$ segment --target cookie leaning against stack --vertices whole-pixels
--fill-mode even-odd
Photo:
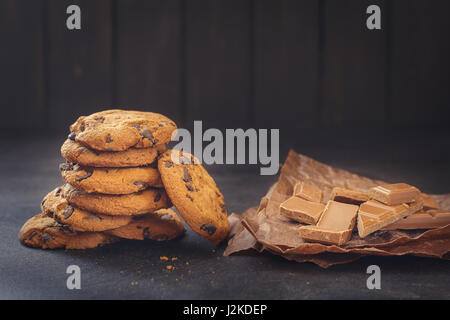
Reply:
[[[33,216],[22,228],[18,236],[25,244],[45,248],[61,247],[82,249],[112,242],[120,238],[135,239],[151,239],[160,241],[172,239],[184,233],[185,227],[173,210],[169,209],[172,205],[163,187],[156,161],[160,153],[164,151],[177,125],[165,116],[156,113],[119,110],[108,110],[79,118],[70,128],[69,138],[62,145],[61,154],[68,161],[60,165],[61,175],[66,184],[50,192],[42,201],[41,210],[47,217],[44,221]],[[53,242],[36,240],[36,233],[52,236]]]

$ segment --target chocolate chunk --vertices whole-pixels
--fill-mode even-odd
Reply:
[[[81,123],[80,130],[81,131],[83,132],[85,129],[85,124],[83,123],[82,125]]]
[[[186,197],[193,202],[195,200],[188,194],[186,194]]]
[[[150,130],[146,129],[147,130],[144,130],[140,133],[143,137],[148,139],[154,143],[154,138],[152,132]]]
[[[168,240],[168,236],[164,234],[160,234],[155,236],[151,239],[158,241],[164,241]]]
[[[138,221],[143,219],[146,217],[142,215],[140,216],[134,216],[131,218],[135,221]]]
[[[106,138],[106,143],[111,143],[113,141],[111,136],[109,133]]]
[[[94,120],[98,121],[96,122],[103,123],[105,119],[103,118],[105,117],[100,117]]]
[[[194,189],[191,185],[187,184],[185,185],[187,189],[187,190],[192,192],[193,190],[194,192]]]
[[[71,132],[68,136],[69,139],[73,141],[75,141],[76,135],[74,132]]]
[[[33,237],[37,234],[39,233],[37,231],[33,231],[30,235],[28,239],[28,240],[32,240]]]
[[[144,239],[150,239],[150,232],[149,227],[147,227],[143,229],[143,235]]]
[[[85,176],[80,177],[75,180],[76,182],[80,182],[87,179],[92,176],[93,172],[87,172]]]
[[[134,124],[131,126],[139,130],[141,129],[141,126],[138,124]]]
[[[71,163],[63,163],[59,165],[60,172],[61,171],[68,171],[73,169],[73,164]]]
[[[188,168],[183,168],[183,181],[187,183],[187,182],[191,182],[192,180],[192,178],[187,169]]]
[[[203,224],[200,228],[201,231],[206,231],[210,236],[214,234],[216,231],[216,227],[214,225],[210,224]]]
[[[72,206],[68,205],[65,209],[63,215],[64,219],[66,219],[70,218],[74,211],[74,208]]]
[[[224,204],[220,204],[221,211],[224,213],[226,212],[226,205]]]
[[[48,240],[52,240],[54,238],[50,235],[52,234],[47,233],[43,233],[40,238],[40,239],[42,243],[46,243]]]
[[[134,185],[139,187],[140,186],[146,188],[147,186],[147,184],[143,182],[139,181],[136,181],[133,183]]]
[[[161,198],[161,194],[159,193],[157,193],[154,199],[154,202],[156,202],[160,201]]]
[[[165,166],[166,168],[170,168],[173,167],[173,163],[170,161],[165,161]]]

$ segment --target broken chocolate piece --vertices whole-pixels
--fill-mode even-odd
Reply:
[[[68,140],[69,139],[73,141],[75,141],[76,136],[75,132],[71,132],[68,136]]]
[[[146,138],[151,141],[154,142],[154,138],[152,132],[150,130],[146,129],[147,130],[144,130],[140,133],[142,137]]]
[[[299,228],[300,235],[303,239],[314,242],[340,245],[346,242],[350,239],[355,223],[358,211],[358,206],[349,204],[342,203],[331,200],[329,200],[316,226],[303,226]]]
[[[397,183],[395,184],[388,184],[371,188],[369,191],[369,198],[373,199],[388,205],[399,205],[403,203],[412,202],[417,200],[420,198],[421,192],[416,188],[405,183]]]
[[[387,226],[422,209],[423,205],[423,200],[420,199],[417,201],[394,206],[389,206],[373,200],[364,203],[360,206],[358,214],[358,233],[361,238],[363,238],[370,234]]]
[[[351,190],[345,188],[335,187],[332,191],[331,196],[331,200],[344,203],[358,205],[369,200],[369,197],[367,192],[363,192]]]
[[[405,218],[398,221],[383,228],[383,230],[403,230],[426,229],[431,229],[440,228],[445,226],[450,225],[450,212],[446,211],[438,211],[430,210],[426,212],[424,211],[419,211],[410,215]]]
[[[74,211],[74,208],[72,206],[68,205],[65,209],[63,216],[64,216],[64,219],[67,219],[71,217]]]
[[[293,195],[300,198],[311,201],[316,202],[321,202],[322,200],[323,195],[322,191],[314,186],[307,184],[304,182],[297,182],[295,186],[294,187],[294,191]]]
[[[325,205],[319,202],[314,202],[306,200],[294,196],[284,201],[280,206],[280,213],[281,215],[296,221],[308,224],[316,224],[320,217],[325,207]]]

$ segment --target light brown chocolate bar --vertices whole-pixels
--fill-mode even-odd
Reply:
[[[303,182],[297,182],[294,187],[294,191],[293,195],[300,198],[314,202],[321,202],[322,200],[323,194],[321,190],[311,185],[307,184]]]
[[[412,214],[422,209],[423,205],[423,201],[420,199],[417,201],[409,203],[404,203],[400,205],[392,206],[385,205],[376,201],[371,200],[362,204],[361,205],[358,212],[358,233],[361,238],[363,238],[372,233],[398,221],[403,218]]]
[[[433,196],[427,194],[421,193],[421,197],[424,202],[423,208],[426,210],[433,209],[440,210],[440,208],[439,204],[436,200],[436,199],[432,197]]]
[[[431,229],[440,228],[445,226],[450,225],[450,212],[446,211],[432,210],[426,211],[420,211],[413,214],[407,217],[387,226],[382,229],[385,230],[397,230],[401,229],[405,230],[422,229]]]
[[[319,202],[315,202],[309,201],[293,196],[285,201],[280,205],[280,213],[281,215],[296,221],[308,224],[316,224],[320,217],[325,207],[325,205]]]
[[[328,244],[333,244],[340,245],[346,242],[350,239],[356,220],[358,210],[358,206],[329,200],[316,226],[303,226],[299,228],[300,235],[303,239],[314,242],[318,242]]]
[[[332,189],[331,200],[344,203],[351,204],[359,205],[364,202],[369,200],[369,197],[367,192],[361,192],[348,189],[344,188],[336,187]]]
[[[369,198],[376,200],[388,205],[399,205],[403,203],[413,202],[419,199],[421,194],[420,190],[414,187],[404,183],[397,183],[395,184],[390,184],[374,187],[369,190]]]

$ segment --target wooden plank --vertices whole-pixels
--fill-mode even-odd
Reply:
[[[391,101],[390,101],[393,125],[420,125],[429,126],[439,124],[448,128],[448,120],[450,116],[450,59],[450,21],[448,17],[450,10],[450,3],[444,0],[430,1],[394,1],[392,16],[392,74]]]
[[[56,1],[48,1],[48,59],[50,126],[62,130],[68,130],[68,126],[75,121],[78,116],[92,113],[111,105],[112,51],[111,4],[109,0],[60,0]],[[67,7],[73,4],[80,6],[82,23],[81,30],[68,30],[66,26],[66,20],[68,16],[66,12]]]
[[[181,1],[165,0],[148,1],[132,0],[131,1],[117,1],[117,45],[116,99],[116,104],[132,109],[159,112],[168,116],[179,124],[181,119],[182,93],[181,24]]]
[[[314,127],[317,123],[318,82],[319,66],[319,1],[302,1],[288,0],[278,1],[264,0],[255,2],[255,46],[254,50],[255,62],[254,68],[255,98],[255,111],[256,126],[263,128],[283,128],[280,132],[282,137],[292,136],[298,128]]]
[[[325,125],[332,125],[353,124],[359,126],[382,126],[385,118],[385,77],[386,45],[386,27],[382,23],[382,30],[368,30],[366,26],[367,15],[366,10],[369,5],[375,4],[381,7],[382,20],[385,13],[384,1],[358,0],[343,0],[339,1],[326,1],[324,16],[324,67],[321,110],[321,122]]]
[[[194,120],[202,120],[204,128],[210,127],[231,128],[244,127],[248,126],[251,81],[250,68],[251,59],[250,22],[250,1],[203,0],[186,1],[186,104],[187,126],[191,127]]]
[[[44,95],[43,67],[42,14],[42,1],[10,0],[0,0],[0,41],[1,45],[0,54],[0,82],[2,106],[2,115],[0,119],[0,128],[7,129],[44,128],[45,124]]]

